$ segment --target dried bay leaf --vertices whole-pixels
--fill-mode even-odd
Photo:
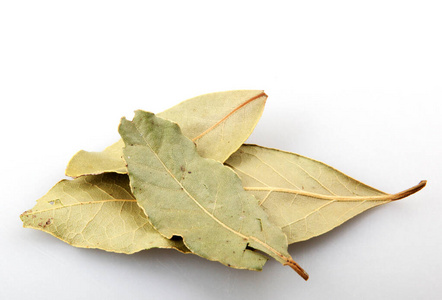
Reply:
[[[57,183],[48,193],[38,200],[34,208],[25,212],[20,216],[24,227],[37,229],[48,233],[64,241],[73,246],[84,248],[96,248],[112,252],[131,254],[145,249],[156,248],[174,248],[183,252],[189,252],[181,240],[172,240],[166,239],[153,228],[142,210],[138,205],[130,190],[128,175],[120,175],[113,173],[106,174],[85,176],[72,180],[63,180]]]
[[[422,189],[427,181],[422,181],[416,186],[397,194],[388,194],[366,185],[321,162],[296,154],[275,149],[267,148],[255,145],[244,145],[224,163],[229,166],[240,176],[245,190],[253,194],[267,213],[273,223],[282,228],[287,237],[289,244],[309,239],[329,231],[362,212],[373,207],[406,197]]]
[[[84,175],[95,175],[110,172],[114,172],[119,174],[123,174],[127,173],[125,162],[122,159],[122,149],[124,145],[123,140],[118,141],[100,152],[90,152],[81,150],[74,155],[69,162],[65,172],[67,176],[75,178]]]
[[[194,253],[210,260],[215,260],[232,267],[259,270],[265,262],[266,258],[252,249],[258,250],[291,267],[306,280],[308,276],[291,257],[287,250],[287,239],[279,227],[272,224],[253,196],[245,192],[237,175],[229,168],[214,160],[203,158],[198,155],[194,143],[183,135],[177,124],[157,117],[151,113],[136,111],[133,121],[122,119],[119,129],[120,134],[125,142],[124,155],[127,163],[132,191],[141,207],[145,210],[152,225],[165,237],[181,236],[186,247]]]
[[[252,132],[261,116],[268,96],[262,91],[258,90],[237,90],[231,91],[212,93],[199,96],[185,101],[157,115],[180,124],[183,134],[194,141],[198,146],[198,151],[201,156],[214,159],[218,161],[223,162],[242,145]],[[122,174],[127,173],[122,150],[124,144],[121,140],[100,152],[89,152],[82,150],[76,153],[70,161],[66,170],[66,175],[72,177],[91,174],[99,174],[107,172],[114,172]]]

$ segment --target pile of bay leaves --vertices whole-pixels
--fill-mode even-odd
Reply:
[[[61,180],[29,210],[20,215],[24,226],[44,231],[76,247],[95,248],[113,252],[129,254],[153,248],[173,248],[185,253],[192,253],[234,268],[261,270],[269,256],[290,267],[307,280],[309,275],[292,259],[287,249],[289,244],[309,239],[329,231],[358,214],[370,208],[409,196],[423,188],[426,182],[422,181],[416,186],[396,194],[388,194],[368,186],[323,163],[297,154],[244,143],[253,130],[262,114],[268,96],[263,91],[240,90],[208,94],[190,99],[156,115],[140,110],[135,112],[133,120],[122,119],[119,128],[121,140],[100,152],[78,151],[69,163],[65,173],[74,180]]]

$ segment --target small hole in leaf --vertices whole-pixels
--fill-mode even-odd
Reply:
[[[169,240],[176,241],[181,241],[184,239],[182,237],[177,235],[173,235],[171,239]]]
[[[245,250],[256,251],[256,249],[250,246],[249,247],[249,243],[247,243]]]

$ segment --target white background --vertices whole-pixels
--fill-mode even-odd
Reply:
[[[0,5],[0,40],[1,158],[0,299],[161,299],[398,299],[440,299],[442,292],[441,190],[442,144],[442,9],[439,1],[217,1],[186,1],[2,1]],[[64,176],[64,169],[71,156],[80,149],[99,151],[119,139],[117,128],[121,116],[132,117],[135,108],[159,112],[183,100],[205,93],[235,89],[264,89],[269,96],[264,114],[249,142],[296,152],[325,162],[357,179],[387,192],[399,192],[427,178],[427,187],[411,197],[368,211],[323,236],[290,246],[290,253],[311,275],[306,283],[293,270],[270,260],[262,272],[235,270],[198,257],[160,249],[129,255],[74,248],[43,232],[23,228],[19,216]]]

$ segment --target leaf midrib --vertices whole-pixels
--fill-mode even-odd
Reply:
[[[181,188],[190,199],[206,214],[213,219],[213,220],[226,229],[246,240],[248,239],[248,237],[228,226],[222,222],[212,214],[203,207],[187,190],[182,184],[173,174],[165,164],[159,156],[153,149],[146,139],[145,137],[140,131],[134,122],[134,127],[135,127],[137,131],[143,139],[145,143],[150,150],[161,164],[166,171]]]
[[[203,137],[203,136],[207,134],[218,126],[236,112],[243,107],[252,102],[266,95],[264,92],[261,92],[261,93],[245,101],[231,111],[216,123],[207,129],[199,135],[196,137],[192,138],[193,143],[194,142]]]
[[[107,200],[102,200],[94,201],[82,202],[67,204],[68,205],[55,206],[48,209],[33,211],[29,212],[29,211],[22,214],[22,216],[30,215],[47,212],[48,211],[56,210],[66,208],[84,205],[100,204],[112,202],[135,202],[138,200],[132,199],[111,199]]]
[[[206,214],[210,217],[216,222],[224,228],[237,235],[245,240],[252,240],[258,243],[276,255],[281,259],[301,276],[307,280],[308,276],[306,272],[292,259],[282,254],[278,251],[266,243],[257,238],[253,236],[246,236],[228,226],[222,222],[203,207],[187,190],[181,183],[173,174],[150,145],[143,134],[139,130],[135,123],[133,123],[135,128],[151,151],[162,165],[167,172],[178,184],[190,199]]]
[[[339,196],[318,194],[310,192],[298,190],[286,189],[282,188],[266,187],[244,187],[245,190],[264,191],[273,191],[286,193],[297,194],[303,195],[320,199],[333,201],[336,202],[343,202],[348,201],[352,202],[359,201],[395,201],[409,196],[419,191],[426,186],[426,180],[422,180],[416,185],[403,191],[394,194],[390,194],[384,193],[384,195],[374,196]]]
[[[316,193],[300,190],[287,189],[283,188],[274,187],[268,186],[270,187],[243,187],[247,191],[267,191],[272,192],[287,193],[301,195],[322,200],[332,201],[339,202],[348,202],[371,201],[386,201],[391,200],[396,195],[388,194],[377,196],[347,196],[331,195],[327,195]]]

